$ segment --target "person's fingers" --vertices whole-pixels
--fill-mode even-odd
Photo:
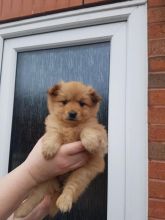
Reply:
[[[60,165],[61,168],[57,174],[58,175],[56,176],[61,175],[74,170],[86,164],[88,160],[89,156],[87,153],[88,152],[82,152],[80,153],[79,153],[75,155],[69,155],[67,158],[67,160],[64,160],[62,163],[62,165]]]
[[[42,210],[42,213],[45,214],[46,213],[47,214],[48,213],[51,202],[51,199],[49,195],[46,195],[43,201],[39,204],[38,209],[38,210]]]
[[[78,142],[75,142],[67,144],[61,146],[61,150],[67,154],[69,155],[73,155],[83,151],[85,151],[85,150],[81,142],[80,141],[76,141]]]
[[[87,163],[88,159],[89,159],[89,155],[85,152],[81,152],[83,153],[79,153],[75,155],[70,156],[70,159],[71,163],[69,167],[70,171],[80,167]]]
[[[43,202],[37,207],[38,210],[36,212],[36,218],[35,216],[34,220],[41,220],[46,216],[47,216],[49,212],[50,202],[50,197],[48,198],[49,197],[45,198]],[[31,220],[30,218],[29,220]]]
[[[13,214],[6,220],[14,220],[14,214]]]
[[[72,165],[69,169],[69,171],[72,171],[77,169],[81,167],[86,164],[88,160],[87,159],[85,160],[81,160],[78,162]]]
[[[47,195],[39,205],[35,208],[34,208],[30,214],[24,218],[18,219],[16,220],[41,220],[46,216],[47,216],[49,212],[49,208],[50,206],[51,200],[50,196]]]

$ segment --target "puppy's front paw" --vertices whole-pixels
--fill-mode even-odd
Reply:
[[[90,152],[90,153],[94,153],[96,152],[102,147],[103,143],[102,143],[103,141],[101,137],[101,136],[96,133],[89,130],[87,131],[89,132],[83,132],[81,136],[81,141],[86,150]]]
[[[45,159],[47,160],[51,159],[55,156],[56,152],[56,148],[54,146],[50,146],[44,145],[42,149],[42,153]]]
[[[68,194],[61,194],[61,196],[57,199],[56,203],[57,207],[61,210],[60,211],[64,213],[65,212],[67,212],[71,210],[73,201],[72,197]]]
[[[95,153],[96,152],[98,148],[98,144],[96,140],[94,138],[90,137],[86,137],[86,138],[81,139],[83,145],[87,151],[91,153]]]

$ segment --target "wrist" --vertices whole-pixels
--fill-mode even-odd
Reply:
[[[20,166],[20,168],[19,166],[22,178],[24,178],[24,179],[28,185],[29,189],[30,189],[36,186],[37,185],[37,181],[36,180],[33,176],[31,171],[28,167],[26,163],[27,162],[23,162]]]

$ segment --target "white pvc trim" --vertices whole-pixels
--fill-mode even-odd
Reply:
[[[127,44],[127,59],[126,102],[126,215],[126,219],[140,220],[148,215],[148,192],[148,186],[147,182],[148,176],[148,132],[148,122],[147,118],[148,106],[147,98],[148,90],[148,80],[147,57],[148,57],[147,50],[147,7],[138,7],[129,17],[128,21]],[[144,197],[140,196],[144,194]]]
[[[105,40],[111,41],[110,79],[109,122],[109,140],[108,185],[108,220],[147,220],[147,207],[148,209],[147,199],[147,134],[147,34],[146,1],[140,0],[131,0],[133,1],[84,9],[31,19],[1,25],[0,30],[0,60],[2,63],[2,69],[0,91],[0,144],[0,175],[4,175],[7,171],[9,154],[13,106],[17,52],[24,51],[88,43],[93,42],[99,42]]]
[[[82,9],[71,11],[50,15],[27,19],[20,21],[13,22],[0,25],[0,35],[4,38],[8,38],[34,34],[39,33],[48,32],[58,30],[70,29],[72,28],[92,25],[122,21],[126,20],[131,13],[137,6],[145,4],[147,0],[133,0],[131,1],[106,5],[84,9]]]
[[[104,12],[108,11],[112,11],[113,14],[115,12],[113,11],[118,11],[125,8],[128,10],[130,8],[134,8],[132,7],[137,6],[144,5],[147,1],[145,0],[132,0],[130,1],[112,4],[105,5],[96,7],[92,7],[85,9],[81,9],[72,11],[57,13],[51,15],[41,16],[39,17],[26,19],[19,21],[12,22],[4,24],[1,24],[0,30],[2,30],[8,28],[24,25],[36,23],[40,23],[44,21],[49,21],[60,18],[60,19],[66,17],[74,16],[78,17],[82,15],[87,15],[88,13],[91,17],[91,14],[98,13],[104,11]],[[121,12],[120,14],[122,14]]]
[[[125,215],[125,192],[126,184],[125,186],[126,176],[126,171],[125,167],[126,161],[126,153],[125,130],[125,126],[126,126],[125,122],[126,118],[125,119],[126,97],[126,22],[121,29],[113,36],[111,41],[110,68],[109,96],[109,139],[108,158],[109,156],[108,165],[108,218],[109,220],[114,219],[114,220],[118,219],[123,220]]]

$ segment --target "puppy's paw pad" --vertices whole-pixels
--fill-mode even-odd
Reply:
[[[71,196],[67,195],[62,195],[57,199],[56,203],[57,207],[61,210],[60,211],[64,213],[65,212],[67,212],[71,210],[72,206],[72,200]]]
[[[46,160],[52,159],[55,155],[55,153],[51,153],[45,152],[43,150],[43,155]]]
[[[48,146],[46,149],[46,147],[42,149],[42,153],[45,159],[47,160],[52,159],[55,155],[56,151],[52,148],[48,148]]]

